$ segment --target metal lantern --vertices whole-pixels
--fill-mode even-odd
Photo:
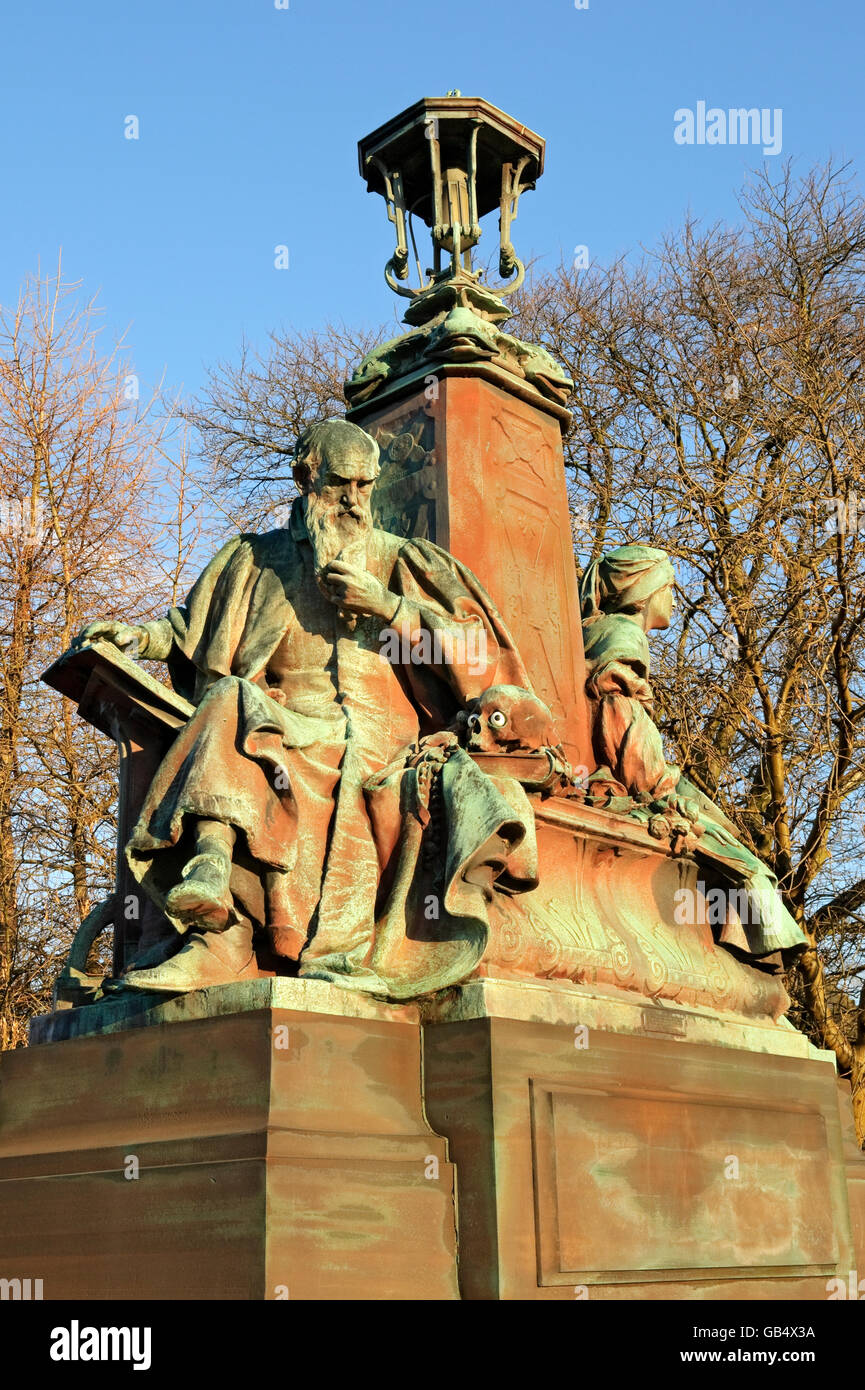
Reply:
[[[490,103],[454,91],[443,97],[422,99],[359,142],[359,166],[369,190],[385,197],[388,217],[396,230],[396,248],[385,268],[386,281],[397,294],[423,303],[405,313],[407,322],[421,322],[440,298],[435,292],[445,285],[477,288],[480,275],[472,267],[472,251],[481,236],[480,218],[499,207],[499,273],[506,282],[495,291],[497,297],[514,292],[522,282],[526,271],[509,240],[521,193],[534,187],[543,170],[544,140]],[[416,216],[432,231],[433,266],[423,270],[411,222]],[[408,286],[410,240],[420,284]],[[499,302],[486,290],[489,317],[507,316],[503,307],[489,312]]]

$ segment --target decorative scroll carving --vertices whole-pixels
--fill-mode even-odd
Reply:
[[[675,920],[676,892],[683,888],[696,891],[697,868],[693,861],[674,858],[649,840],[615,845],[581,820],[581,807],[553,798],[535,807],[541,880],[539,887],[517,899],[496,900],[491,918],[491,941],[484,958],[483,973],[497,977],[558,979],[625,990],[645,996],[747,1017],[781,1018],[789,1002],[780,977],[749,965],[716,945],[709,924],[681,926]],[[570,833],[563,827],[570,819]]]

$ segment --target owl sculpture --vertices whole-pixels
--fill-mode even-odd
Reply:
[[[564,758],[551,712],[541,700],[529,691],[516,686],[501,685],[488,688],[458,717],[458,736],[469,753],[535,753],[547,749]]]
[[[566,758],[549,708],[529,690],[511,685],[499,685],[488,688],[465,709],[460,711],[449,728],[424,737],[413,750],[408,762],[425,778],[432,778],[457,748],[461,748],[493,775],[515,777],[526,789],[550,793],[557,790],[568,794],[572,790],[573,772]],[[377,777],[385,777],[392,769],[388,768]]]

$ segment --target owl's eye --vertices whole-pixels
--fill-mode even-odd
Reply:
[[[481,722],[479,715],[474,713],[470,715],[469,714],[467,722],[469,728],[474,729],[478,728],[480,726]]]
[[[507,723],[506,716],[501,710],[494,710],[489,717],[489,723],[494,727],[501,728]]]

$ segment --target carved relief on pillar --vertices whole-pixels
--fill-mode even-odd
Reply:
[[[372,506],[375,525],[401,536],[436,541],[436,500],[437,484],[434,450],[434,421],[423,406],[413,403],[406,409],[384,415],[379,422],[370,424],[369,429],[379,444],[381,473],[375,485]]]
[[[358,420],[380,443],[382,473],[374,490],[373,509],[377,524],[401,536],[434,540],[471,568],[487,589],[512,632],[538,694],[550,707],[561,730],[563,744],[573,765],[594,766],[590,747],[578,599],[559,420],[478,377],[449,376],[438,381],[431,399],[420,392],[378,411],[356,412]]]

